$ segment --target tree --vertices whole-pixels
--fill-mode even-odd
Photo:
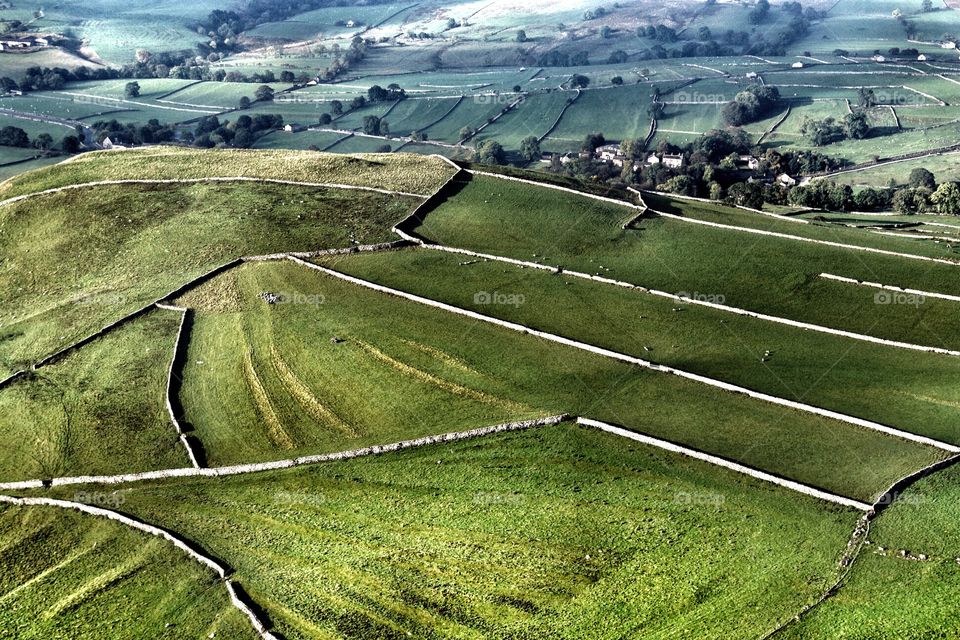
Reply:
[[[28,135],[22,128],[11,126],[5,126],[0,131],[0,145],[26,148],[30,146],[30,140]]]
[[[330,102],[331,112],[334,116],[340,116],[343,112],[343,105],[341,101],[337,100],[334,100]]]
[[[605,39],[609,39],[612,35],[612,30],[609,26],[605,25],[600,29],[600,34],[601,38]]]
[[[351,100],[350,107],[351,110],[355,110],[360,109],[366,106],[367,101],[365,97],[361,96],[358,96]]]
[[[50,149],[53,145],[53,139],[51,135],[47,133],[41,133],[34,139],[33,144],[34,147],[40,150],[46,150]]]
[[[71,154],[79,152],[81,147],[80,139],[74,135],[66,135],[61,142],[61,149],[65,152]]]
[[[860,88],[858,91],[858,105],[863,109],[874,107],[877,103],[877,99],[873,90],[868,88]]]
[[[484,140],[476,150],[475,154],[477,162],[485,164],[503,164],[505,161],[505,153],[503,148],[499,143],[494,140]]]
[[[933,11],[933,5],[932,0],[922,0],[921,7],[921,11],[925,13]]]
[[[319,125],[329,125],[332,121],[332,116],[328,113],[322,113],[319,118]]]
[[[927,169],[918,167],[912,170],[909,175],[909,184],[912,188],[925,187],[931,190],[935,190],[937,186],[934,174]]]
[[[869,121],[865,111],[856,111],[844,117],[844,127],[847,137],[855,139],[863,139],[868,136],[870,129]]]
[[[274,100],[274,90],[270,86],[266,85],[262,85],[256,89],[255,94],[255,100],[262,102],[270,102]]]
[[[246,96],[242,96],[239,101],[239,109],[248,109],[251,104],[251,99]]]
[[[936,191],[932,194],[930,199],[938,213],[950,215],[960,215],[960,187],[954,182],[945,182],[938,187]]]
[[[617,76],[613,76],[611,79],[611,84],[616,85],[618,86],[623,85],[624,82],[622,76],[618,75]]]
[[[539,159],[541,154],[540,144],[538,138],[534,136],[530,136],[523,139],[520,144],[520,153],[521,157],[529,162],[531,162]]]
[[[526,32],[522,29],[517,32],[516,37],[516,41],[520,43],[526,42],[528,38]]]
[[[460,129],[458,134],[459,136],[458,140],[465,140],[473,136],[475,132],[474,129],[468,126],[465,126]]]
[[[581,150],[591,153],[595,151],[599,147],[605,144],[605,139],[602,133],[598,132],[593,132],[586,135],[581,145]]]
[[[707,41],[712,39],[712,33],[709,27],[703,26],[698,29],[698,39],[702,41]]]
[[[368,115],[363,118],[362,124],[364,133],[368,135],[381,135],[381,121],[379,117],[372,115]]]
[[[125,86],[125,96],[128,98],[135,98],[140,96],[141,87],[138,82],[134,81],[135,82],[128,82]]]
[[[571,88],[586,88],[590,83],[590,79],[586,76],[579,74],[574,74],[568,81],[567,85]]]
[[[280,73],[280,78],[281,82],[288,83],[294,83],[296,79],[295,75],[291,70],[285,70]]]

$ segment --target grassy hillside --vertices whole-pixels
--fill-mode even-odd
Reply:
[[[960,623],[948,611],[948,603],[960,585],[960,547],[957,527],[960,492],[960,474],[956,466],[919,482],[875,522],[870,535],[871,544],[864,549],[849,578],[836,595],[828,600],[801,623],[788,629],[785,638],[841,638],[894,637],[910,639],[929,637],[932,629],[945,638],[960,633]]]
[[[124,493],[124,510],[181,531],[236,567],[239,582],[270,611],[278,629],[288,638],[514,637],[613,638],[641,633],[650,638],[671,638],[680,627],[694,637],[755,638],[817,595],[834,577],[837,559],[857,515],[694,462],[621,442],[609,435],[565,425],[282,473],[136,487]]]
[[[72,353],[54,365],[42,368],[0,391],[0,481],[45,478],[93,473],[117,473],[189,466],[189,461],[172,425],[164,402],[169,365],[180,316],[168,311],[155,311]]]
[[[292,250],[305,251],[392,239],[389,228],[419,202],[415,199],[356,191],[247,183],[199,184],[185,185],[130,185],[99,187],[31,198],[0,209],[0,372],[16,370],[165,294],[206,271],[241,256]],[[83,162],[29,175],[28,179],[59,183],[84,177],[71,173],[75,167],[93,170]],[[164,166],[176,171],[175,162],[155,158],[156,168],[140,175],[156,176]],[[323,173],[321,179],[336,180],[341,174]]]
[[[959,267],[714,228],[658,217],[646,217],[627,231],[620,227],[635,211],[553,190],[479,176],[466,183],[461,191],[429,214],[417,232],[438,243],[549,264],[600,275],[670,292],[722,296],[726,304],[765,313],[881,337],[929,345],[960,348],[960,323],[953,304],[927,299],[920,306],[875,304],[874,290],[825,281],[818,277],[821,272],[937,292],[960,294]],[[888,250],[923,253],[914,240],[880,236],[863,230],[798,224],[741,211],[690,202],[645,196],[653,207],[706,220]]]
[[[245,266],[236,279],[236,295],[210,291],[217,304],[229,312],[209,317],[200,311],[189,355],[183,395],[187,416],[214,463],[293,457],[300,452],[340,449],[486,425],[512,417],[564,413],[593,417],[698,448],[848,496],[869,499],[905,473],[938,458],[938,451],[858,428],[790,410],[521,335],[352,285],[289,262]],[[268,305],[256,297],[261,291],[286,295],[289,304]]]
[[[0,199],[71,184],[122,179],[170,179],[216,177],[249,177],[311,182],[325,182],[378,188],[427,195],[436,190],[452,173],[452,169],[440,160],[416,155],[383,155],[349,156],[311,152],[227,150],[207,150],[173,147],[152,147],[144,149],[85,154],[57,167],[28,173],[0,185]]]
[[[492,262],[464,265],[462,256],[422,250],[386,254],[357,256],[336,260],[337,268],[372,281],[482,313],[793,400],[800,401],[959,444],[960,358],[877,345],[682,303],[617,287]],[[494,304],[474,298],[476,292],[497,292],[522,298],[522,304]]]
[[[168,543],[133,532],[122,525],[53,507],[1,507],[0,514],[0,624],[6,637],[30,640],[57,638],[114,638],[118,640],[197,638],[209,637],[251,640],[255,637],[246,619],[230,605],[225,589],[216,581],[213,573],[193,562]],[[104,495],[104,500],[113,503],[117,496]]]

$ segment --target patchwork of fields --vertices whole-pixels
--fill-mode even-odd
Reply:
[[[931,465],[950,466],[960,450],[956,255],[952,249],[829,219],[791,219],[649,194],[590,195],[455,168],[439,158],[404,154],[352,155],[169,150],[94,154],[6,182],[0,190],[1,279],[0,346],[4,375],[28,370],[0,384],[4,444],[0,465],[0,622],[31,638],[68,624],[79,637],[97,637],[108,619],[121,638],[176,633],[233,637],[623,637],[761,637],[842,637],[854,622],[873,633],[908,636],[917,615],[925,627],[955,633],[956,623],[937,612],[958,577],[950,525],[953,468],[888,492],[897,481]],[[119,597],[133,610],[157,599],[145,583],[166,585],[165,605],[135,618],[110,604]],[[931,297],[882,299],[860,280],[925,291]],[[122,322],[50,360],[46,357],[117,320]],[[398,236],[415,239],[405,248],[382,252]],[[107,174],[120,183],[96,185]]]

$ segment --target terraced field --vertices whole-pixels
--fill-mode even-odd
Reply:
[[[560,180],[568,189],[458,169],[437,157],[158,149],[82,156],[0,185],[0,281],[0,349],[5,373],[28,372],[0,383],[0,425],[5,433],[0,472],[0,625],[37,639],[67,625],[83,638],[116,627],[115,637],[360,638],[373,637],[764,637],[851,637],[849,628],[909,637],[915,621],[950,636],[958,626],[939,611],[956,578],[951,524],[960,356],[955,250],[830,219],[786,218],[654,194],[612,190]],[[879,299],[876,283],[923,290],[925,297]],[[156,582],[169,590],[148,616],[128,613],[157,600]],[[932,474],[923,481],[903,480],[923,468]],[[94,184],[105,175],[127,183]],[[51,362],[40,358],[74,345]]]

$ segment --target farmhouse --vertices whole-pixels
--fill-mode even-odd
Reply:
[[[927,61],[928,59],[926,55],[924,54],[920,54],[917,59],[919,61]]]
[[[745,77],[748,79],[754,79],[758,78],[758,73],[756,72],[752,72],[752,71],[747,73]]]
[[[661,160],[656,154],[651,153],[646,159],[646,164],[651,165],[655,165],[660,164]]]
[[[804,68],[804,63],[799,61],[797,62],[792,63],[791,67],[796,69],[800,69]]]
[[[881,62],[879,63],[885,62],[885,57],[881,55],[874,55],[871,59],[875,62]]]
[[[681,168],[684,163],[684,156],[681,154],[663,154],[662,159],[664,166],[671,168]]]
[[[776,181],[785,186],[791,187],[797,185],[797,180],[785,173],[777,175]]]
[[[740,155],[737,159],[737,163],[741,168],[745,168],[751,170],[755,170],[759,169],[760,164],[760,160],[756,157],[752,155]]]
[[[618,145],[611,144],[601,146],[596,149],[596,157],[603,161],[609,162],[618,167],[622,167],[624,162],[625,156]]]
[[[119,144],[115,144],[110,137],[105,137],[101,143],[101,147],[105,150],[121,150],[127,148],[124,146]]]

